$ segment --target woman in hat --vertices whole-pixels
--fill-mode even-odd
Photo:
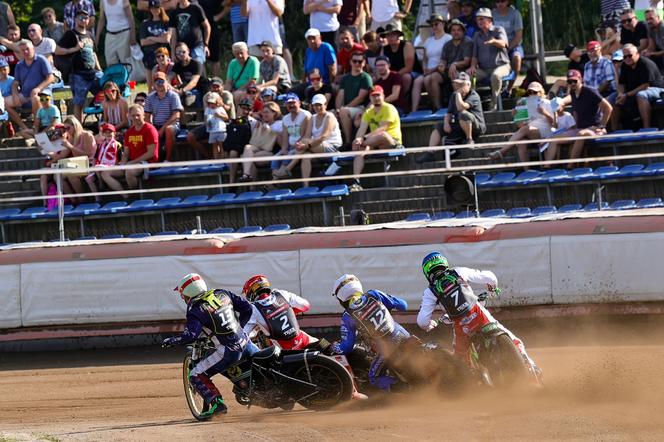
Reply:
[[[143,62],[146,67],[148,90],[152,90],[152,69],[157,65],[156,50],[160,48],[168,48],[170,44],[171,35],[169,27],[169,17],[162,5],[160,0],[149,0],[148,4],[150,16],[143,21],[140,25],[139,32],[140,44],[143,51]]]
[[[438,66],[440,62],[443,46],[453,38],[445,32],[445,19],[439,14],[433,14],[428,21],[432,28],[433,34],[424,41],[424,56],[422,61],[423,67],[423,75],[415,78],[411,95],[412,103],[412,111],[418,110],[423,86],[425,87],[431,80],[432,74],[439,78],[438,71]],[[433,101],[429,105],[434,106]]]
[[[548,138],[551,134],[555,119],[550,102],[545,96],[544,87],[538,82],[534,81],[529,84],[525,97],[518,102],[516,106],[522,106],[528,113],[527,119],[511,137],[509,141],[513,142],[525,139],[537,139]],[[506,145],[502,149],[492,152],[489,156],[493,159],[502,159],[515,145]],[[520,162],[529,162],[529,157],[527,150],[527,144],[518,144],[518,154]],[[517,116],[517,108],[512,112]]]

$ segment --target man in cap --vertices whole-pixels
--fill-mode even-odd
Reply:
[[[8,97],[12,95],[12,85],[14,81],[14,77],[8,74],[10,71],[8,62],[5,58],[0,56],[0,93],[4,99],[4,97]]]
[[[495,110],[497,106],[498,96],[502,90],[502,79],[511,72],[511,68],[507,50],[509,43],[505,31],[502,27],[493,25],[493,20],[491,11],[487,8],[480,8],[476,13],[476,17],[478,30],[473,37],[473,55],[471,61],[471,65],[467,72],[470,76],[475,76],[479,82],[490,77],[491,89],[491,110]]]
[[[230,119],[235,118],[235,107],[233,94],[231,92],[224,90],[224,81],[219,77],[212,77],[209,82],[210,91],[219,94],[222,98],[223,106],[227,113]]]
[[[402,77],[396,72],[391,69],[389,58],[383,55],[379,55],[375,60],[375,73],[373,83],[382,87],[385,95],[385,102],[389,103],[395,106],[400,114],[404,114],[407,103],[404,96],[402,84]]]
[[[299,97],[293,93],[288,93],[284,99],[288,113],[282,119],[282,126],[283,126],[280,143],[281,148],[277,155],[283,155],[295,153],[297,143],[303,139],[306,133],[307,127],[311,119],[311,113],[306,110],[301,109],[301,103]],[[276,160],[272,161],[271,166],[273,177],[276,179],[289,177],[293,169],[300,160],[294,159],[292,160]]]
[[[613,109],[610,103],[599,94],[595,88],[583,86],[583,78],[580,72],[576,70],[569,70],[566,75],[570,93],[559,102],[559,107],[564,107],[571,104],[576,126],[554,137],[555,138],[582,136],[592,137],[606,133],[606,127]],[[545,153],[545,160],[553,160],[559,158],[560,143],[551,142]],[[570,158],[579,158],[583,152],[585,140],[581,139],[574,141],[570,154]],[[579,163],[574,162],[569,166],[574,167]]]
[[[180,128],[179,118],[184,109],[178,94],[172,90],[166,79],[166,75],[162,72],[158,72],[153,75],[155,91],[148,95],[145,105],[146,120],[157,128],[160,142],[159,145],[165,147],[164,155],[160,150],[160,158],[166,161],[171,161],[172,157],[172,150],[175,143],[175,138]]]
[[[321,32],[321,40],[335,46],[336,44],[337,32],[340,26],[337,16],[341,10],[342,4],[342,0],[304,0],[303,5],[303,11],[305,15],[309,15],[309,27],[317,29]]]
[[[387,56],[390,60],[391,69],[399,73],[402,77],[402,83],[404,94],[406,95],[410,94],[411,89],[414,79],[420,76],[422,71],[422,67],[419,60],[416,55],[414,45],[409,41],[403,39],[404,33],[389,23],[380,35],[385,38],[387,44],[382,47],[383,55]]]
[[[578,71],[583,75],[585,68],[585,64],[589,62],[589,55],[583,52],[574,44],[568,44],[563,51],[563,53],[568,60],[568,64],[567,71],[574,70]],[[557,97],[563,97],[567,95],[568,90],[566,78],[556,80],[550,89],[548,95],[550,98]]]
[[[589,41],[586,46],[587,53],[589,57],[589,62],[585,64],[583,76],[585,86],[592,87],[596,89],[603,97],[607,97],[615,92],[614,86],[615,75],[612,63],[606,58],[601,55],[601,44],[597,41]]]
[[[328,43],[322,41],[320,31],[314,28],[310,28],[305,34],[308,47],[305,52],[304,63],[304,73],[303,82],[307,82],[307,75],[315,68],[319,69],[325,84],[331,84],[337,74],[337,60],[334,48]]]
[[[88,22],[86,24],[86,29],[92,33],[94,30],[96,13],[93,2],[89,0],[72,0],[65,4],[63,11],[63,15],[65,30],[73,30],[76,26],[76,18],[79,12],[84,11],[86,12],[89,18]]]
[[[237,113],[237,117],[230,120],[226,127],[227,135],[223,145],[223,150],[229,158],[238,158],[242,153],[245,147],[250,141],[252,133],[256,126],[257,120],[250,115],[254,104],[250,98],[245,97],[239,101]],[[230,163],[229,183],[234,183],[236,180],[238,167],[239,163]]]
[[[336,107],[339,111],[339,119],[343,135],[348,143],[352,140],[352,133],[355,125],[359,120],[368,102],[368,97],[369,91],[373,85],[371,77],[364,71],[365,59],[363,51],[352,54],[351,61],[352,65],[350,73],[344,76],[340,84],[340,87],[336,97]]]
[[[262,59],[259,67],[260,77],[257,86],[259,91],[270,89],[281,94],[289,90],[291,86],[291,78],[287,63],[281,56],[276,54],[271,41],[266,40],[260,43],[260,48],[262,55]]]
[[[399,146],[402,142],[402,136],[400,124],[400,118],[397,109],[392,105],[384,101],[384,92],[381,86],[373,86],[369,92],[371,104],[367,109],[362,116],[361,123],[351,147],[353,151],[363,151],[375,149],[385,149]],[[363,171],[365,160],[363,155],[354,156],[353,171],[355,177],[351,186],[351,191],[358,191],[363,189],[360,183],[360,176]]]

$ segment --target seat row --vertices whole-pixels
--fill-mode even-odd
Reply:
[[[559,214],[578,212],[592,212],[600,210],[600,206],[596,201],[585,205],[579,204],[570,204],[559,207],[553,206],[539,206],[533,209],[526,207],[519,207],[506,210],[501,208],[484,210],[480,214],[480,218],[526,218],[561,213]],[[664,203],[661,198],[645,198],[638,201],[632,200],[617,200],[610,204],[602,201],[601,210],[622,210],[664,207]],[[456,219],[475,218],[477,212],[468,210],[457,213],[449,211],[438,212],[431,215],[429,213],[421,212],[411,214],[403,221],[434,221],[448,219]]]

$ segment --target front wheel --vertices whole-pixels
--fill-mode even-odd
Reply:
[[[322,355],[318,355],[310,359],[294,372],[294,378],[317,385],[317,390],[310,395],[296,401],[306,408],[314,410],[322,410],[330,408],[342,402],[348,401],[352,398],[353,388],[352,380],[347,370],[340,364],[333,359]]]
[[[208,410],[209,405],[205,401],[204,399],[191,384],[189,380],[189,374],[194,365],[191,355],[186,355],[183,361],[182,374],[185,396],[190,410],[194,418],[199,421],[204,421],[210,419],[211,416],[202,416],[202,413]]]

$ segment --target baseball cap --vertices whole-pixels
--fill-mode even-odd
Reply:
[[[161,1],[159,0],[149,0],[148,3],[149,8],[157,8],[161,7]]]
[[[564,55],[569,58],[569,57],[574,49],[576,48],[576,45],[572,44],[568,44],[563,51]]]
[[[315,28],[311,28],[307,30],[305,34],[305,38],[320,36],[321,34],[319,30]]]
[[[219,77],[212,77],[210,80],[210,84],[218,84],[222,85],[224,84],[223,80]]]
[[[624,57],[624,55],[621,49],[614,51],[611,58],[612,61],[623,61]]]
[[[471,84],[471,80],[469,75],[468,74],[464,72],[460,72],[457,76],[458,77],[452,81],[454,82]]]
[[[536,81],[531,81],[527,88],[528,91],[540,92],[544,90],[542,84]]]
[[[390,60],[387,56],[383,55],[378,55],[380,56],[376,57],[374,64],[379,61],[384,61],[388,63],[388,65],[390,64]]]
[[[253,108],[253,102],[251,99],[247,98],[242,98],[244,99],[240,100],[239,105],[241,107],[246,107]]]
[[[44,89],[37,95],[52,96],[52,91],[49,89]]]
[[[312,99],[312,100],[311,104],[326,104],[327,102],[325,95],[321,94],[316,94]]]
[[[483,17],[493,19],[491,10],[487,8],[479,8],[476,12],[476,17]]]
[[[582,78],[582,74],[577,70],[572,69],[567,72],[567,79],[574,79],[581,80]]]
[[[100,126],[100,130],[102,133],[105,132],[116,132],[116,130],[115,126],[109,123],[105,123]]]
[[[285,100],[283,100],[287,103],[296,101],[300,101],[299,96],[294,93],[288,93],[287,95],[286,93]]]
[[[370,90],[370,95],[373,95],[384,94],[384,90],[383,90],[382,86],[378,85],[374,85]]]
[[[216,103],[218,102],[220,98],[219,94],[215,93],[216,92],[212,92],[208,94],[206,99],[206,103]]]
[[[276,92],[272,89],[270,88],[266,88],[261,91],[261,97],[274,96],[276,96]]]
[[[586,46],[586,50],[589,51],[594,51],[601,47],[601,44],[597,41],[596,41],[592,40],[594,41],[589,41]]]
[[[446,20],[445,20],[441,14],[439,14],[435,13],[437,14],[432,14],[430,18],[426,21],[430,24],[432,24],[437,21],[440,22],[445,23]]]
[[[462,27],[465,33],[466,29],[467,29],[465,24],[459,20],[455,18],[456,19],[451,20],[449,23],[450,28],[455,25],[458,26]]]
[[[160,71],[157,71],[153,76],[153,80],[161,79],[163,80],[167,80],[167,77],[165,73]]]
[[[89,17],[89,13],[85,10],[81,9],[82,10],[77,11],[75,15],[75,17],[81,16],[84,15],[88,17]]]
[[[0,67],[8,67],[9,65],[5,57],[0,57]]]
[[[273,45],[272,42],[267,40],[263,40],[259,45],[259,47],[271,47],[272,49]]]

